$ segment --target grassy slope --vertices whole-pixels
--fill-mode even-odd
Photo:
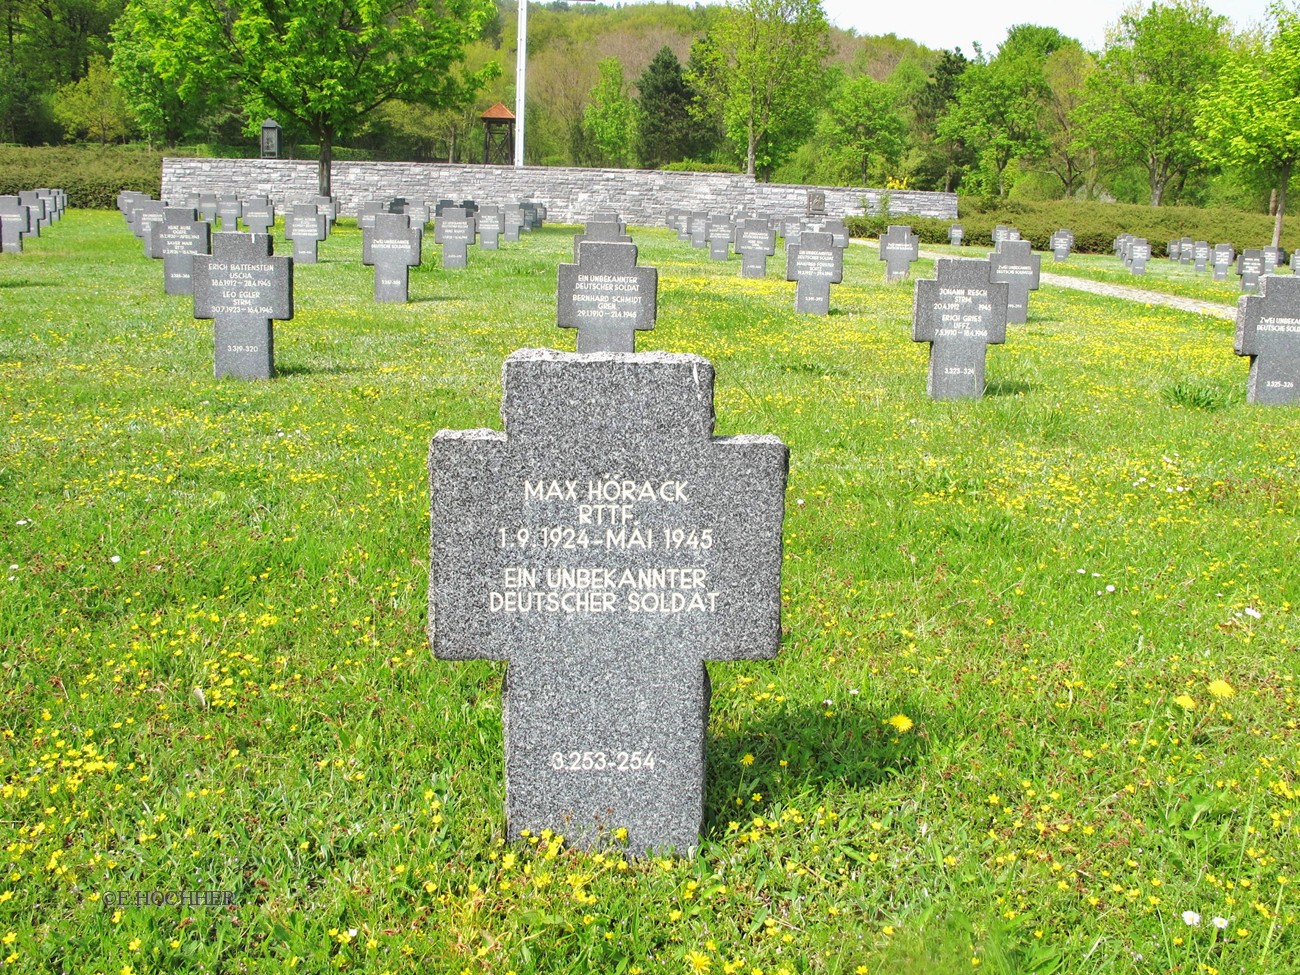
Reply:
[[[829,320],[793,315],[790,284],[744,281],[659,231],[638,232],[643,262],[660,268],[660,323],[640,347],[704,353],[718,366],[718,433],[777,433],[791,446],[783,651],[774,662],[714,665],[706,844],[695,860],[638,862],[572,853],[547,840],[503,847],[499,664],[434,662],[426,645],[427,441],[439,427],[498,426],[500,360],[521,345],[573,346],[554,326],[555,268],[571,248],[565,230],[551,227],[497,254],[473,253],[471,272],[441,272],[432,245],[405,307],[375,305],[356,230],[345,226],[322,249],[324,264],[297,268],[297,319],[276,327],[280,380],[245,384],[211,379],[211,326],[162,293],[160,263],[144,260],[116,213],[74,212],[20,256],[0,255],[0,375],[5,419],[0,462],[0,716],[0,837],[12,867],[0,877],[0,938],[16,969],[120,972],[304,971],[993,971],[1280,971],[1300,968],[1292,871],[1297,860],[1296,594],[1300,592],[1300,410],[1245,405],[1245,362],[1232,356],[1232,324],[1046,288],[1031,299],[1030,321],[988,354],[989,395],[980,402],[933,403],[924,396],[925,348],[909,342],[911,285],[887,286],[870,250],[851,248]],[[232,889],[236,909],[104,909],[95,897],[108,890]],[[1217,700],[1207,688],[1220,678],[1236,695]]]

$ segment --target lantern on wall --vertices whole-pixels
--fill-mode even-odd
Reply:
[[[268,118],[261,125],[261,158],[279,159],[281,152],[281,126],[272,119]]]

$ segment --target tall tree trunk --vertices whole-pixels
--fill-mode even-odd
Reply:
[[[756,140],[755,127],[751,119],[748,128],[747,169],[747,174],[752,177],[755,177],[756,167]]]
[[[318,159],[318,194],[327,197],[331,195],[332,143],[332,132],[327,131],[320,133],[320,139]]]
[[[1280,240],[1282,231],[1287,189],[1293,166],[1293,162],[1289,161],[1283,165],[1280,177],[1280,184],[1276,191],[1277,195],[1277,201],[1276,214],[1272,239],[1272,246],[1276,247],[1280,245]]]

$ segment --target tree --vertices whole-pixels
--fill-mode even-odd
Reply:
[[[635,106],[627,92],[622,65],[616,57],[609,57],[598,62],[599,78],[591,90],[589,102],[584,112],[583,124],[587,136],[599,152],[601,164],[622,167],[629,163],[635,141]]]
[[[909,102],[912,115],[913,140],[917,158],[912,167],[913,172],[934,187],[949,192],[956,186],[961,171],[973,163],[973,157],[960,133],[944,134],[939,133],[940,123],[954,104],[960,87],[960,80],[970,63],[959,50],[942,51],[930,74],[928,81]]]
[[[754,176],[760,164],[768,170],[794,149],[809,133],[816,108],[824,62],[829,52],[828,26],[820,0],[732,0],[709,39],[712,64],[700,79],[711,97],[719,103],[728,136],[745,155],[747,173]]]
[[[55,118],[74,136],[86,136],[96,139],[102,144],[123,138],[129,133],[133,120],[125,99],[116,84],[113,74],[102,56],[91,56],[87,75],[79,81],[60,87],[54,101]]]
[[[985,168],[986,179],[994,185],[999,196],[1005,196],[1008,190],[1006,171],[1012,160],[1038,156],[1045,147],[1039,121],[1039,106],[1045,85],[1040,71],[1031,57],[996,59],[986,64],[972,63],[962,75],[956,100],[939,125],[939,135],[944,138],[965,143],[980,159]]]
[[[1147,170],[1151,205],[1160,205],[1170,187],[1181,185],[1200,160],[1193,146],[1193,123],[1201,88],[1215,79],[1226,48],[1226,19],[1194,0],[1166,5],[1154,4],[1144,12],[1138,7],[1123,14],[1107,42],[1096,71],[1087,80],[1086,95],[1074,118],[1083,125],[1083,138],[1086,144],[1118,165],[1140,164]]]
[[[670,47],[664,45],[637,80],[638,97],[636,116],[636,155],[640,165],[650,169],[691,157],[695,142],[694,122],[689,110],[695,94],[684,76],[681,63]]]
[[[1215,82],[1204,94],[1195,122],[1199,148],[1211,163],[1261,172],[1272,178],[1278,194],[1272,245],[1280,245],[1288,182],[1300,157],[1300,19],[1295,12],[1275,4],[1270,10],[1271,23],[1268,37],[1231,55],[1221,67]]]
[[[907,124],[897,111],[897,91],[888,84],[864,76],[844,81],[828,104],[827,123],[837,153],[852,161],[854,175],[861,175],[862,185],[871,185],[872,162],[889,165],[897,163],[906,148]]]
[[[1042,114],[1041,123],[1044,145],[1041,161],[1046,170],[1061,180],[1067,197],[1072,197],[1087,173],[1095,172],[1095,154],[1081,140],[1078,108],[1082,102],[1087,79],[1095,68],[1095,60],[1076,42],[1072,41],[1049,54],[1043,65],[1044,87],[1042,95]]]
[[[147,43],[158,77],[174,86],[183,100],[212,89],[233,91],[242,106],[249,134],[258,130],[264,117],[273,115],[281,124],[311,134],[318,143],[318,182],[321,195],[329,194],[333,142],[355,131],[374,109],[395,98],[433,108],[461,101],[484,82],[496,65],[477,73],[463,70],[463,47],[489,23],[494,7],[489,0],[257,0],[131,0],[140,21],[135,35]]]

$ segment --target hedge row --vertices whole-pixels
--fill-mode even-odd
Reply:
[[[1074,232],[1076,251],[1092,253],[1112,253],[1114,239],[1124,232],[1149,239],[1153,256],[1167,256],[1167,241],[1184,237],[1216,243],[1231,242],[1238,250],[1271,244],[1274,217],[1263,214],[1223,208],[1159,207],[1093,202],[1068,201],[988,203],[977,198],[960,198],[958,222],[964,227],[966,244],[992,247],[992,231],[997,224],[1013,226],[1037,249],[1048,250],[1051,234],[1064,227]],[[846,219],[852,237],[876,238],[891,224],[909,224],[924,244],[948,243],[948,230],[953,221],[884,214]],[[1300,213],[1285,224],[1281,245],[1293,251],[1300,242]]]
[[[39,147],[35,148],[0,145],[0,196],[41,187],[59,187],[67,193],[70,207],[115,208],[117,194],[127,188],[157,197],[160,193],[162,152],[114,146],[98,147]]]

